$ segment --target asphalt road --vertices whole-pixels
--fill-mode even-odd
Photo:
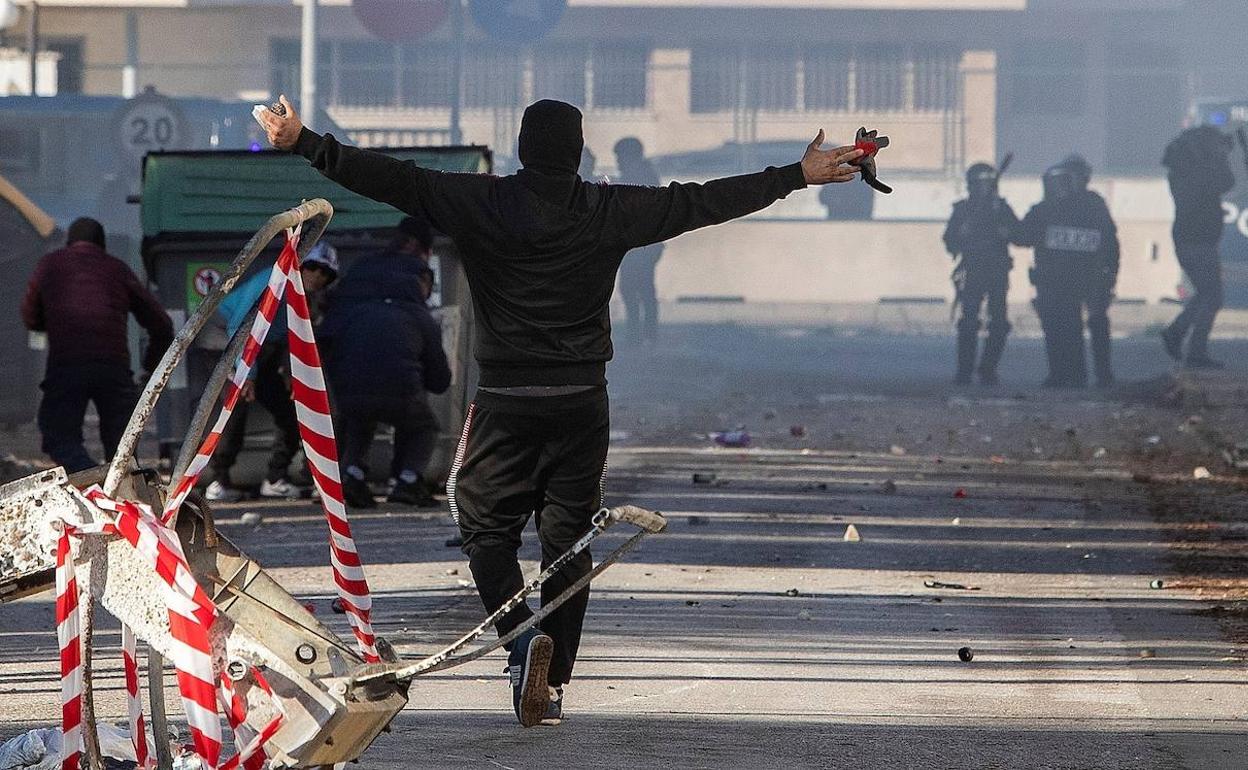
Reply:
[[[1012,345],[1003,389],[955,391],[947,387],[948,341],[860,336],[778,328],[694,330],[653,350],[624,348],[611,372],[615,429],[608,502],[631,502],[665,511],[671,524],[596,582],[582,653],[561,726],[523,730],[513,722],[501,655],[415,681],[408,708],[360,762],[365,768],[969,768],[1242,770],[1248,763],[1245,651],[1229,641],[1194,590],[1149,585],[1178,575],[1171,529],[1151,518],[1148,489],[1132,481],[1132,469],[1159,445],[1172,447],[1174,465],[1200,448],[1183,415],[1107,393],[1044,394],[1026,385],[1038,377],[1034,340]],[[442,543],[453,531],[445,512],[386,508],[354,516],[357,539],[376,594],[376,627],[407,656],[429,652],[475,624],[481,615],[462,556]],[[345,635],[345,622],[331,611],[324,521],[308,503],[252,503],[221,507],[221,528]],[[0,606],[0,739],[55,721],[59,709],[51,596]],[[115,626],[100,631],[100,713],[121,722],[124,711]],[[1169,371],[1149,338],[1122,341],[1120,377],[1146,379]],[[711,448],[704,433],[742,422],[755,432],[754,449]],[[237,521],[247,510],[265,516],[256,529]],[[790,422],[809,428],[803,438],[789,435]],[[693,473],[715,475],[712,483],[693,483]],[[599,553],[625,536],[608,533]],[[862,541],[842,539],[852,523]],[[974,588],[928,588],[935,581]]]

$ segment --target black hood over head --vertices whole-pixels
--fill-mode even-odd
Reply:
[[[581,111],[571,104],[553,100],[540,100],[528,106],[523,115],[518,142],[518,154],[521,163],[525,168],[550,174],[567,175],[577,175],[584,143]]]

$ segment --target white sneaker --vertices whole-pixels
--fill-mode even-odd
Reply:
[[[206,489],[205,495],[206,499],[212,502],[236,502],[242,499],[243,494],[240,490],[230,487],[224,485],[218,481],[212,481]]]
[[[286,479],[280,479],[274,482],[271,482],[267,480],[263,481],[260,487],[259,493],[262,498],[273,498],[296,499],[300,497],[300,489]]]

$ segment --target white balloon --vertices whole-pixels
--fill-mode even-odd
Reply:
[[[4,29],[12,26],[17,23],[20,17],[20,12],[15,0],[0,0],[0,29]]]

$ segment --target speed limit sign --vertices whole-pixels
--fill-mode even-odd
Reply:
[[[188,129],[183,113],[174,101],[157,93],[149,87],[145,92],[126,102],[119,111],[116,120],[117,135],[123,150],[135,159],[140,159],[149,152],[186,148],[189,143]]]

